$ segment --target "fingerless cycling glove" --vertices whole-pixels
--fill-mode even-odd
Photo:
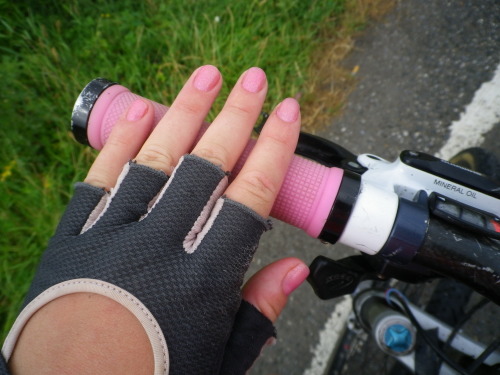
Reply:
[[[3,347],[3,354],[8,360],[24,325],[37,310],[58,297],[76,292],[92,292],[112,298],[133,313],[144,327],[153,348],[156,374],[193,374],[244,373],[253,362],[263,344],[274,332],[272,324],[251,306],[243,303],[240,320],[235,324],[235,318],[241,303],[240,289],[247,269],[257,247],[260,236],[269,228],[269,223],[247,207],[221,196],[227,185],[227,174],[215,165],[199,157],[189,155],[183,157],[170,178],[162,172],[132,162],[126,165],[114,189],[109,193],[84,183],[76,183],[74,195],[42,259],[22,309]],[[245,351],[245,341],[254,341],[254,350]]]

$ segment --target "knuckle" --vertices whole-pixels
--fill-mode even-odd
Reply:
[[[111,147],[116,148],[128,148],[133,139],[135,135],[131,130],[126,128],[122,126],[118,126],[110,135],[105,145],[109,148]]]
[[[244,194],[250,197],[252,201],[258,202],[265,205],[272,205],[276,196],[279,192],[279,188],[265,173],[258,171],[254,171],[248,172],[240,176],[240,189],[242,189]]]
[[[227,162],[227,158],[228,152],[226,148],[221,145],[212,145],[209,147],[205,147],[194,150],[194,154],[198,156],[209,161],[214,164],[224,169]]]
[[[265,135],[264,140],[267,143],[274,149],[280,150],[286,147],[290,141],[290,139],[289,134],[288,134],[284,132],[272,132]]]
[[[89,176],[85,178],[84,182],[88,184],[98,188],[102,188],[108,190],[112,188],[111,184],[107,181],[99,176]]]
[[[258,307],[259,307],[265,316],[272,321],[276,320],[280,315],[281,313],[281,309],[278,305],[277,307],[275,300],[263,299],[261,299]]]
[[[255,294],[251,300],[246,298],[245,294],[243,294],[243,299],[250,302],[260,310],[262,314],[273,322],[279,317],[283,308],[283,302],[279,296],[272,296],[260,294]]]
[[[112,181],[110,174],[103,170],[94,168],[89,171],[89,172],[84,181],[86,183],[95,187],[103,188],[109,191],[114,185],[115,181]]]
[[[175,110],[176,110],[184,114],[191,116],[197,115],[202,112],[202,108],[199,102],[195,102],[191,100],[181,100],[175,103]]]
[[[236,116],[246,117],[255,115],[255,108],[249,105],[245,105],[241,103],[228,103],[225,108],[226,111]]]
[[[137,162],[151,167],[153,168],[160,169],[168,173],[170,173],[175,165],[175,161],[173,157],[162,147],[158,145],[149,145],[147,149],[142,150],[136,159]]]

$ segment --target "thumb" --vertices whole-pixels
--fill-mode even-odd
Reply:
[[[309,269],[307,265],[299,259],[295,258],[284,258],[269,265],[257,272],[244,286],[242,292],[243,299],[255,306],[260,312],[273,322],[275,322],[287,303],[288,297],[297,287],[303,283],[309,274]]]

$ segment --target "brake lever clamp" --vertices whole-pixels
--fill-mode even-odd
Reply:
[[[458,225],[465,229],[493,238],[500,238],[500,185],[489,177],[429,155],[413,151],[403,151],[398,159],[392,163],[370,154],[363,154],[358,157],[359,163],[368,169],[362,176],[362,184],[369,184],[394,193],[398,196],[400,200],[415,201],[418,195],[423,191],[430,197],[428,207],[429,213],[439,217],[454,225]]]
[[[403,151],[398,159],[393,162],[389,162],[377,156],[369,154],[363,154],[358,157],[358,162],[368,169],[363,175],[363,182],[378,186],[386,190],[395,192],[399,197],[412,201],[422,189],[429,195],[436,193],[471,207],[493,214],[500,212],[500,186],[494,181],[486,176],[423,153],[411,151]]]

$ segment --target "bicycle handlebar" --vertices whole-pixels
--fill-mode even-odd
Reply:
[[[412,261],[416,263],[428,267],[441,274],[461,281],[487,297],[500,306],[500,243],[485,236],[478,236],[471,232],[462,230],[438,218],[431,217],[424,242]]]
[[[500,239],[500,190],[496,184],[483,176],[475,174],[428,155],[405,151],[396,162],[390,163],[373,155],[360,155],[357,160],[366,172],[354,172],[336,167],[330,167],[295,155],[271,212],[273,217],[302,229],[311,236],[333,243],[337,241],[371,255],[379,253],[387,259],[402,263],[415,262],[446,275],[460,279],[486,294],[495,302],[500,303],[500,292],[496,286],[500,279],[500,250],[497,242],[487,239],[487,235]],[[92,81],[84,88],[74,106],[72,117],[72,130],[77,140],[96,149],[102,148],[119,118],[137,98],[152,102],[155,111],[154,122],[158,123],[169,108],[136,95],[124,86],[100,78]],[[233,177],[239,172],[256,142],[251,140],[232,172]],[[200,136],[209,124],[205,124]]]
[[[292,161],[280,191],[271,212],[271,216],[302,229],[312,237],[319,237],[328,218],[344,174],[341,168],[329,168],[301,157],[295,156]],[[109,136],[113,127],[120,117],[135,100],[139,98],[152,102],[154,109],[154,123],[157,124],[167,111],[167,107],[134,94],[127,88],[103,79],[96,79],[89,83],[83,90],[74,106],[72,118],[72,128],[77,140],[99,150],[103,147]],[[239,161],[232,172],[233,177],[239,172],[255,143],[251,139]],[[206,129],[207,124],[202,130]]]

